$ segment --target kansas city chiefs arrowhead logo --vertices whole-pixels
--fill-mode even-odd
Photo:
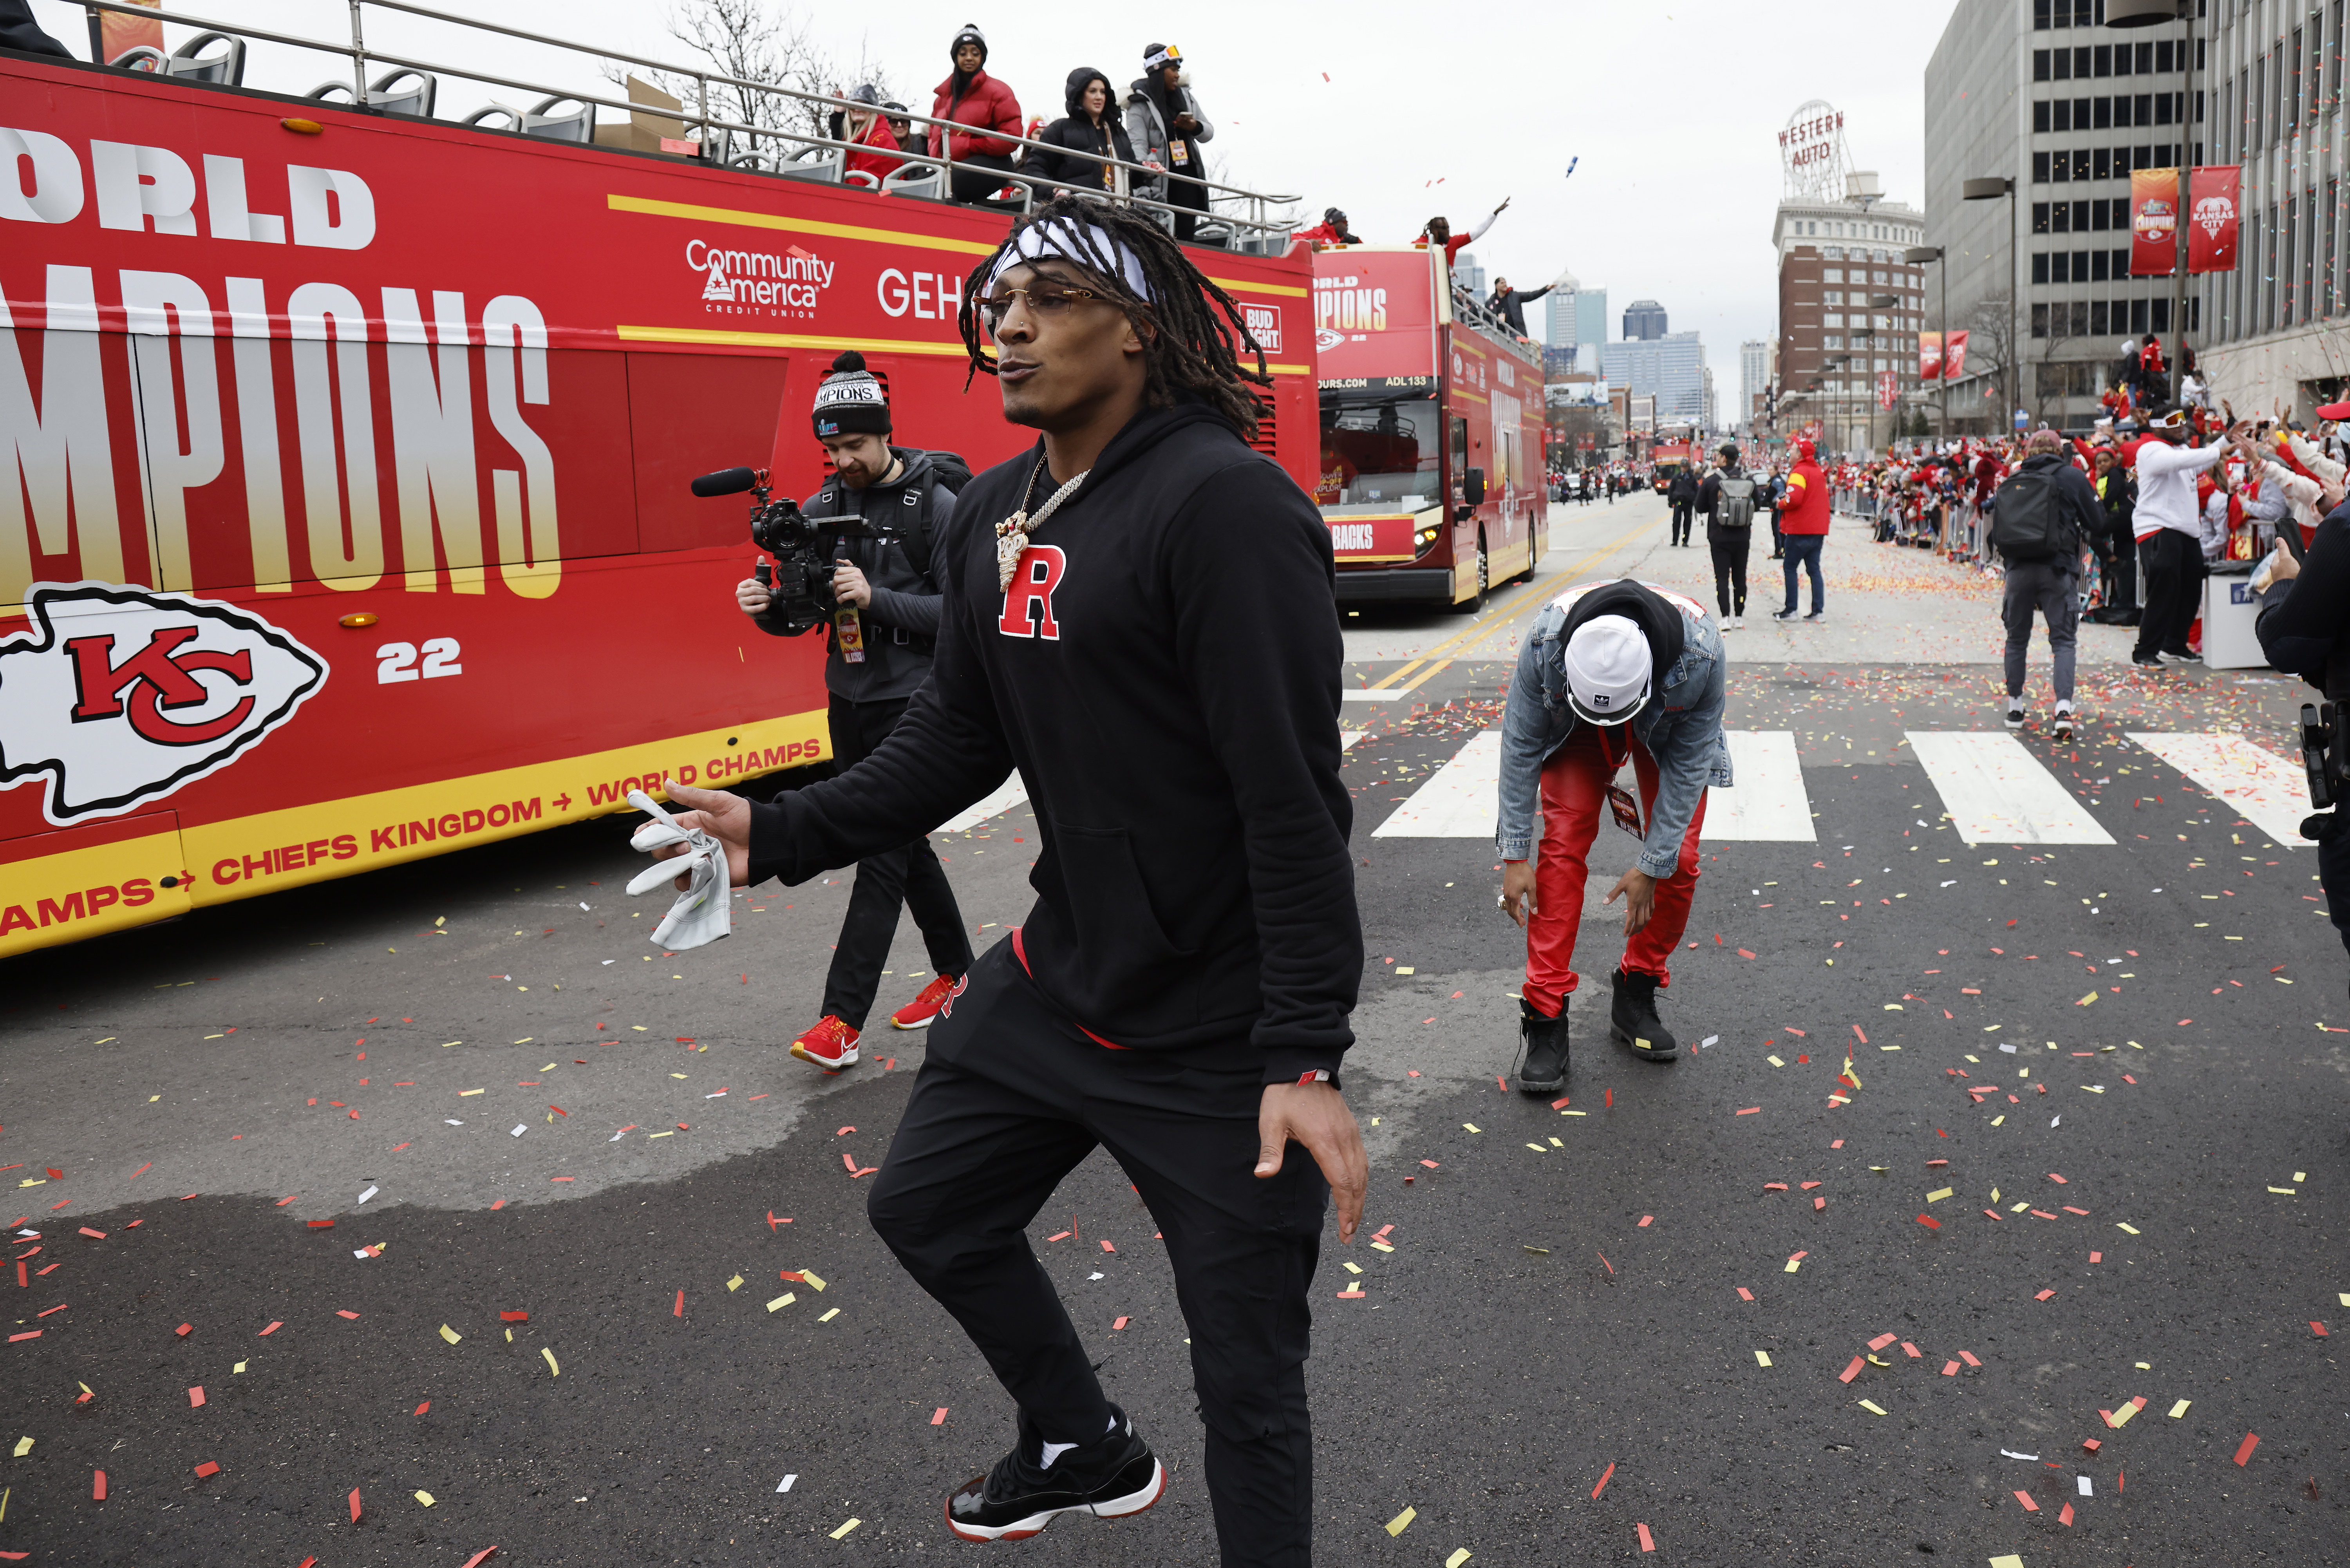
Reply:
[[[234,606],[178,595],[95,583],[35,585],[26,606],[28,630],[0,640],[0,789],[43,774],[50,781],[43,811],[57,825],[120,813],[227,765],[287,720],[325,681],[328,667],[321,658],[268,622]]]

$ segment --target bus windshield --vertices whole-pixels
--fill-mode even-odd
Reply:
[[[1325,390],[1321,404],[1321,454],[1316,502],[1328,512],[1419,510],[1440,501],[1440,419],[1434,397],[1424,395],[1349,397]]]

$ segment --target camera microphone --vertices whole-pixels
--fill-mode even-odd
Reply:
[[[708,498],[743,493],[753,489],[758,481],[757,472],[748,467],[736,467],[702,475],[691,481],[691,492],[697,497]]]

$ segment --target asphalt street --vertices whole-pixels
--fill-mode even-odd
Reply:
[[[2217,734],[2291,757],[2299,686],[2264,671],[2134,670],[2123,631],[2085,628],[2080,733],[2059,745],[2035,707],[2021,746],[2106,842],[1970,842],[1918,737],[2000,731],[1995,585],[1838,526],[1824,625],[1770,624],[1778,566],[1756,552],[1749,626],[1730,633],[1731,729],[1789,735],[1804,839],[1711,838],[1663,1017],[1691,1049],[1669,1066],[1637,1061],[1607,1040],[1606,981],[1622,938],[1599,897],[1634,852],[1611,827],[1595,849],[1565,1095],[1530,1098],[1510,1088],[1523,939],[1499,913],[1491,836],[1379,833],[1497,724],[1517,632],[1555,590],[1590,573],[1641,576],[1711,601],[1706,548],[1669,549],[1659,502],[1554,508],[1551,555],[1478,616],[1386,609],[1348,618],[1347,774],[1367,961],[1346,1080],[1374,1159],[1364,1234],[1326,1246],[1315,1286],[1317,1558],[1369,1564],[1788,1563],[2322,1564],[2349,1558],[2350,1411],[2330,1333],[2350,1319],[2342,1106],[2350,1090],[2345,956],[2315,884],[2314,855],[2181,772],[2162,736]],[[860,1563],[966,1553],[940,1519],[943,1496],[1010,1445],[1012,1413],[975,1353],[869,1232],[862,1206],[923,1052],[880,1020],[928,979],[920,937],[904,922],[861,1064],[827,1078],[785,1054],[813,1017],[850,876],[739,894],[728,941],[674,956],[649,943],[667,895],[631,899],[625,815],[290,892],[0,964],[0,1162],[17,1206],[0,1399],[0,1555],[34,1563],[391,1564],[571,1564]],[[990,1555],[1047,1565],[1213,1563],[1182,1322],[1152,1221],[1112,1161],[1097,1153],[1031,1228],[1110,1389],[1169,1464],[1166,1500],[1136,1520],[1071,1519]],[[1022,920],[1036,825],[1024,805],[937,841],[981,947]]]

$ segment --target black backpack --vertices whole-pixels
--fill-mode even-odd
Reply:
[[[900,545],[910,563],[920,575],[929,576],[931,558],[931,529],[935,491],[942,489],[951,495],[959,495],[974,477],[969,464],[960,454],[951,452],[901,449],[916,456],[929,456],[932,470],[931,481],[910,504],[915,510],[914,520]]]
[[[1991,545],[2010,562],[2026,563],[2076,556],[2080,546],[2077,526],[2058,488],[2064,470],[2061,466],[2026,467],[2006,480],[1994,494]]]
[[[1751,476],[1741,473],[1722,475],[1718,483],[1715,520],[1717,525],[1728,529],[1745,529],[1751,527],[1756,509],[1757,483]]]

